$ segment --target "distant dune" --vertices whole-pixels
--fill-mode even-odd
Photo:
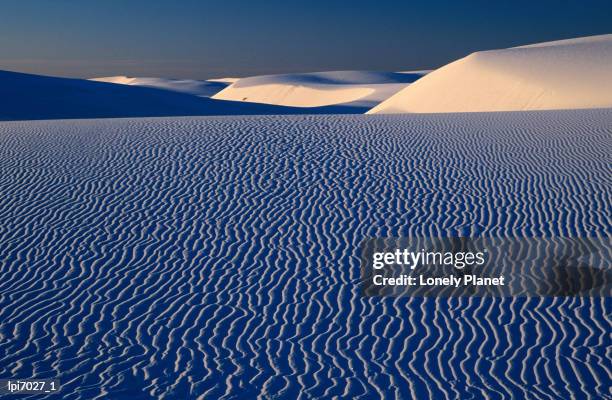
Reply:
[[[0,120],[68,119],[81,118],[176,116],[232,115],[287,114],[350,112],[350,110],[331,108],[304,109],[293,107],[214,100],[189,93],[189,90],[204,92],[204,88],[193,85],[172,83],[173,89],[109,83],[80,79],[73,79],[0,71]]]
[[[426,113],[535,110],[601,108],[612,107],[612,34],[551,42],[499,50],[477,52],[434,71],[375,107],[368,113]]]
[[[138,86],[150,87],[184,93],[202,97],[210,97],[222,90],[239,78],[231,78],[208,80],[168,79],[163,78],[147,77],[112,76],[110,77],[102,77],[89,79],[93,81],[105,82],[119,84]]]
[[[89,80],[61,78],[0,71],[0,120],[179,116],[232,115],[398,113],[435,113],[612,108],[612,34],[543,43],[506,49],[477,52],[431,72],[425,71],[387,72],[345,71],[268,75],[240,78],[197,80],[118,76],[94,78]]]
[[[240,79],[212,97],[218,99],[270,104],[297,107],[316,107],[334,105],[342,105],[346,107],[369,109],[407,86],[427,73],[427,71],[403,72],[336,71],[311,73],[270,75],[244,78]]]

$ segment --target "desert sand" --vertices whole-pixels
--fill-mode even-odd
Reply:
[[[95,81],[126,85],[150,87],[194,95],[202,97],[210,97],[222,90],[239,78],[227,78],[207,80],[170,79],[151,77],[139,77],[117,76],[103,77],[93,78],[89,80]]]
[[[407,86],[427,73],[429,71],[386,72],[347,71],[334,71],[330,72],[257,76],[240,79],[212,97],[216,99],[251,102],[298,107],[317,107],[333,105],[342,105],[349,107],[371,108]]]
[[[256,398],[266,393],[282,393],[285,398],[484,398],[493,392],[501,398],[603,398],[610,392],[607,358],[610,298],[561,297],[476,299],[363,298],[359,290],[359,250],[362,239],[374,236],[610,236],[610,169],[612,149],[612,110],[429,115],[207,117],[0,122],[0,258],[2,262],[0,285],[0,376],[40,376],[59,368],[64,392],[76,399],[112,398]]]
[[[612,35],[595,36],[550,42],[499,50],[477,52],[434,71],[372,109],[369,113],[427,113],[542,110],[600,108],[612,107]]]
[[[327,107],[309,109],[263,104],[217,100],[206,97],[205,93],[213,86],[226,86],[227,82],[207,83],[202,85],[168,80],[157,80],[145,85],[120,84],[80,79],[62,78],[6,71],[0,71],[0,120],[67,119],[134,117],[214,115],[239,115],[329,113],[340,112],[336,109]]]
[[[433,71],[380,72],[346,71],[269,75],[241,78],[220,78],[203,81],[119,76],[96,78],[90,80],[59,78],[0,71],[0,97],[7,100],[0,110],[0,120],[120,117],[277,114],[432,113],[514,111],[611,108],[612,101],[612,35],[595,36],[550,42],[499,50],[477,52]]]
[[[63,399],[242,398],[520,398],[539,399],[604,398],[610,394],[609,346],[611,297],[418,298],[363,297],[360,284],[360,244],[367,237],[610,237],[612,230],[610,211],[612,150],[611,35],[476,53],[429,73],[338,72],[265,76],[229,80],[191,81],[154,78],[107,77],[97,81],[0,72],[0,120],[0,142],[0,377],[61,377]],[[297,114],[365,112],[373,106],[372,114],[399,113],[403,115],[286,115]]]

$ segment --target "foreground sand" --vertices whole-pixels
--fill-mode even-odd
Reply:
[[[458,299],[453,300],[361,298],[358,291],[359,241],[368,236],[423,235],[532,235],[607,236],[612,232],[609,210],[611,196],[612,110],[556,112],[394,116],[283,116],[0,122],[0,260],[0,376],[58,376],[64,385],[65,398],[251,398],[276,395],[314,397],[483,398],[601,398],[609,394],[610,298]]]

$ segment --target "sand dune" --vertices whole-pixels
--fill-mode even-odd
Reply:
[[[373,236],[543,236],[608,237],[612,232],[609,210],[611,190],[612,110],[429,115],[361,116],[274,116],[2,122],[0,131],[0,377],[59,377],[65,399],[238,398],[532,398],[536,399],[603,398],[609,395],[609,343],[611,298],[565,297],[482,299],[362,298],[359,289],[359,250],[362,239]]]
[[[372,109],[369,113],[425,113],[572,109],[612,107],[612,35],[596,36],[551,42],[500,50],[477,52],[434,71]]]
[[[117,84],[80,79],[73,79],[0,71],[0,120],[66,119],[85,118],[138,117],[165,116],[286,114],[350,112],[352,111],[331,107],[322,107],[311,109],[219,100],[202,97],[208,87],[188,83],[184,84],[166,80],[157,81],[160,86],[164,82],[172,89],[147,86]],[[222,81],[216,85],[226,85]]]
[[[222,90],[238,79],[236,78],[227,78],[202,81],[198,80],[154,78],[140,77],[114,76],[110,77],[102,77],[89,79],[93,81],[105,82],[119,84],[139,86],[149,87],[173,91],[204,97],[210,97]]]
[[[304,108],[270,104],[265,104],[209,98],[214,93],[235,82],[237,78],[223,78],[204,81],[162,79],[158,78],[133,78],[122,76],[99,78],[92,80],[60,78],[5,71],[0,71],[0,120],[71,119],[90,118],[145,117],[174,116],[236,115],[333,114],[363,113],[372,107],[367,103],[336,104]],[[405,74],[402,79],[408,79],[409,74]],[[384,89],[377,89],[381,94]]]
[[[227,88],[213,96],[216,99],[230,100],[298,107],[316,107],[334,105],[342,105],[350,107],[368,109],[386,99],[427,73],[427,71],[388,73],[360,71],[335,71],[329,72],[271,75],[259,76],[240,79]]]

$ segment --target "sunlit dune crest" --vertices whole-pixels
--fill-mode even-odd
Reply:
[[[427,113],[450,112],[507,111],[599,108],[612,107],[612,34],[543,43],[500,50],[477,52],[434,71],[375,107],[369,113]]]

